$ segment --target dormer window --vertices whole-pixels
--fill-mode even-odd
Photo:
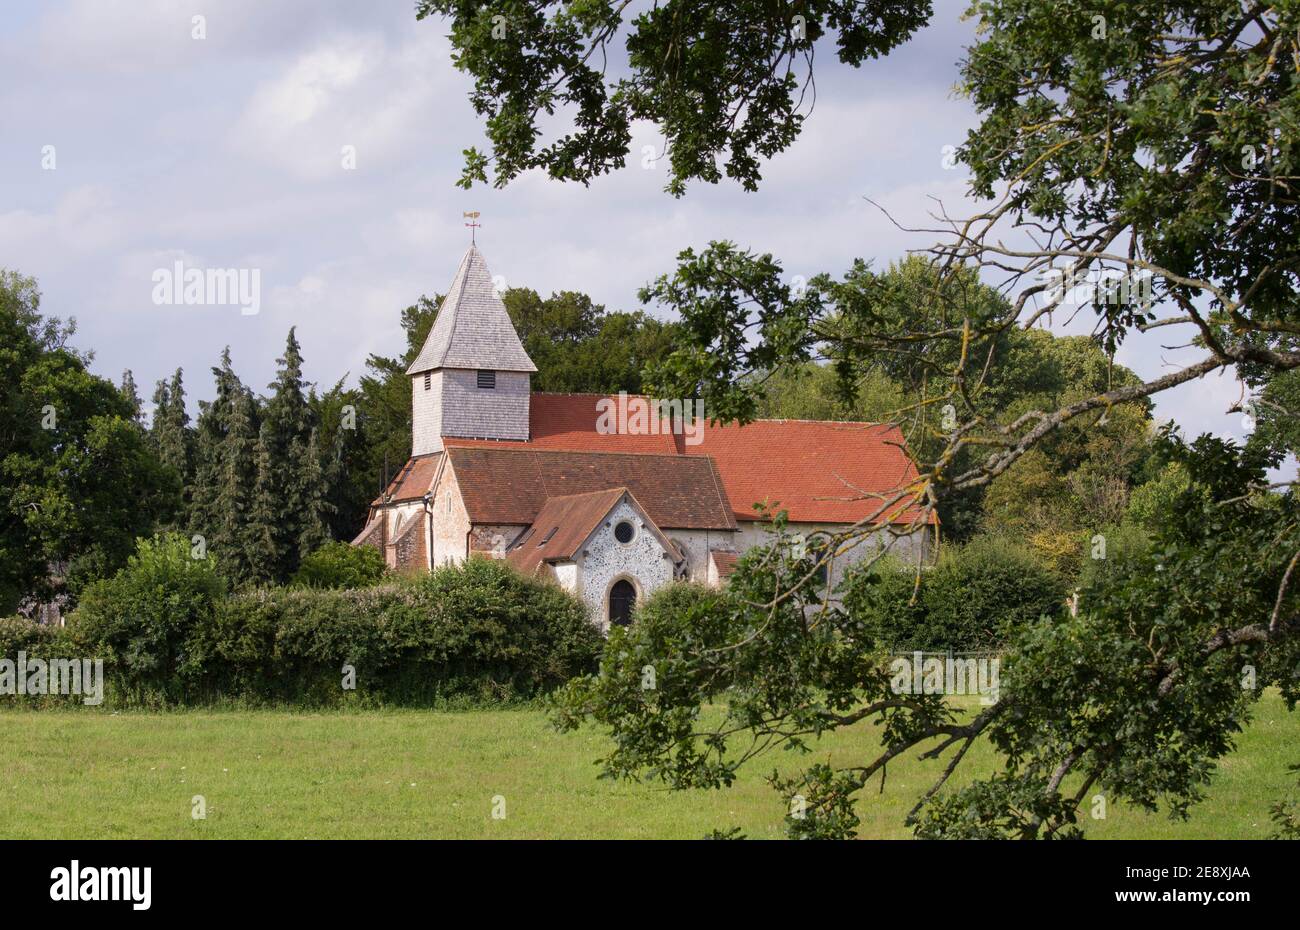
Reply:
[[[481,389],[494,389],[496,386],[496,371],[492,370],[477,370],[477,387]]]
[[[425,372],[423,378],[423,382],[424,390],[427,391],[431,389],[431,372]]]

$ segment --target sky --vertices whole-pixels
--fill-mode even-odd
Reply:
[[[930,243],[930,236],[902,233],[872,200],[905,226],[931,225],[937,202],[956,215],[972,209],[964,167],[945,167],[945,146],[960,145],[977,114],[953,89],[973,25],[960,19],[966,3],[937,0],[932,24],[886,58],[853,69],[819,54],[816,106],[796,144],[767,164],[759,192],[694,183],[680,200],[663,193],[666,161],[644,166],[639,152],[663,144],[653,125],[638,126],[627,168],[582,187],[528,172],[505,188],[457,188],[465,147],[487,145],[468,99],[472,81],[453,67],[445,22],[415,19],[413,0],[65,0],[7,0],[0,8],[0,265],[38,278],[45,314],[77,318],[76,346],[94,351],[94,371],[116,380],[129,367],[147,401],[155,381],[183,367],[191,404],[212,394],[210,369],[228,344],[241,379],[260,391],[270,382],[289,327],[297,327],[309,382],[356,381],[370,352],[397,356],[405,347],[398,314],[422,295],[444,292],[469,241],[461,213],[480,211],[479,249],[506,286],[583,291],[611,310],[638,310],[637,289],[674,267],[678,251],[724,238],[779,259],[790,276],[843,271],[859,256],[882,266]],[[185,267],[258,269],[260,309],[155,303],[155,271]],[[1247,424],[1228,411],[1241,389],[1232,372],[1186,384],[1157,397],[1156,416],[1178,422],[1191,436],[1205,431],[1242,438]],[[1165,329],[1126,342],[1116,360],[1150,379],[1199,357]],[[1092,322],[1081,318],[1067,331],[1088,332]],[[195,38],[195,15],[203,16],[204,38]],[[347,145],[356,167],[344,166]]]

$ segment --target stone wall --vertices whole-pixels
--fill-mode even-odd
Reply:
[[[445,564],[463,562],[467,555],[467,539],[471,528],[464,502],[454,478],[454,469],[448,463],[443,469],[435,485],[432,503],[434,548],[432,561],[435,567]]]
[[[592,535],[577,560],[578,594],[587,605],[593,622],[603,630],[608,630],[608,591],[619,578],[626,578],[636,587],[638,604],[663,585],[673,581],[673,564],[655,535],[646,525],[637,510],[625,500],[620,502]],[[631,521],[637,530],[629,544],[619,543],[614,536],[614,525],[625,519]]]

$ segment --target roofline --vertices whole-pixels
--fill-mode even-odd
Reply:
[[[500,366],[471,368],[463,365],[449,365],[441,364],[415,369],[413,361],[412,368],[407,370],[407,374],[413,377],[422,373],[445,370],[474,371],[489,371],[508,372],[532,374],[538,371],[535,365],[530,368],[514,366]]]
[[[472,450],[477,449],[490,449],[502,451],[542,454],[589,455],[610,456],[655,457],[680,461],[689,457],[678,453],[607,451],[587,449],[554,448],[540,447],[530,440],[508,440],[470,439],[466,437],[443,437],[445,450],[458,449]],[[489,446],[465,445],[454,445],[456,438],[471,442],[491,442],[500,444]],[[701,453],[690,457],[713,459],[709,453]],[[451,440],[453,444],[448,445],[446,440]]]
[[[871,426],[894,429],[901,428],[894,424],[876,421],[831,420],[796,418],[756,418],[748,423],[805,423],[817,425],[852,426]],[[533,391],[531,396],[556,397],[589,397],[599,399],[618,398],[620,393],[558,392]],[[626,393],[627,399],[661,400],[650,395]],[[711,421],[728,425],[739,422],[735,420],[723,421]]]

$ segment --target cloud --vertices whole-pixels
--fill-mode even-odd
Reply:
[[[438,92],[448,83],[438,66],[450,54],[444,39],[428,30],[395,47],[379,35],[333,38],[298,56],[276,76],[261,83],[252,94],[231,137],[234,150],[277,166],[302,180],[339,179],[345,170],[345,146],[357,170],[382,166],[401,157],[410,159],[412,138],[436,121]]]

